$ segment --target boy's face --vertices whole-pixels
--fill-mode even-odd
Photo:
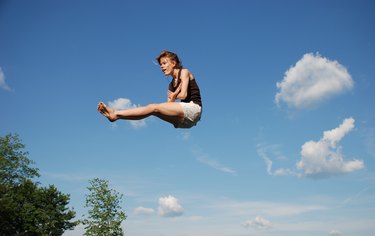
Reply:
[[[160,59],[160,65],[161,69],[166,76],[171,75],[172,75],[172,73],[176,64],[176,62],[171,60],[171,59],[167,57],[163,57],[161,58]]]

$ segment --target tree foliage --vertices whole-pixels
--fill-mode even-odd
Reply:
[[[29,154],[23,150],[25,146],[20,141],[19,136],[10,134],[0,138],[0,236],[11,235],[62,235],[65,230],[73,229],[77,222],[70,221],[75,217],[75,212],[67,208],[70,199],[69,196],[59,192],[55,186],[51,185],[48,187],[40,187],[38,183],[32,181],[32,178],[39,176],[38,170],[29,166],[33,163],[27,156]]]
[[[123,195],[114,190],[109,188],[108,181],[96,178],[90,181],[91,186],[88,187],[89,193],[86,198],[86,206],[89,210],[88,211],[89,217],[81,222],[87,227],[85,227],[86,231],[84,235],[91,236],[106,236],[108,235],[115,236],[124,235],[123,231],[121,227],[121,223],[126,219],[126,214],[122,209],[120,205],[121,204]]]
[[[25,145],[21,143],[18,135],[7,134],[4,138],[0,136],[0,183],[5,184],[13,185],[35,177],[39,177],[38,169],[29,166],[35,162],[27,158],[28,152],[24,151]]]

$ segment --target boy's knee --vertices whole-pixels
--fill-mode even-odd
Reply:
[[[158,113],[160,111],[159,106],[159,104],[150,104],[148,105],[147,105],[150,110],[152,110],[152,113]]]

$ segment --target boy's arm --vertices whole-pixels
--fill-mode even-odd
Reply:
[[[176,98],[180,92],[181,91],[182,83],[182,81],[179,86],[175,91],[176,92],[173,92],[168,89],[168,100],[166,101],[171,102],[175,102]]]
[[[186,69],[182,69],[181,74],[181,81],[180,85],[178,89],[176,89],[176,93],[178,90],[178,94],[177,92],[176,95],[175,99],[183,100],[184,99],[187,97],[188,83],[189,85],[190,76],[190,72]]]

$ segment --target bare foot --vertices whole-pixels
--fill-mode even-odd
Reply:
[[[117,120],[118,119],[116,113],[115,115],[115,110],[108,107],[102,102],[101,101],[98,105],[97,110],[103,115],[107,118],[108,118],[109,121],[113,122]]]

